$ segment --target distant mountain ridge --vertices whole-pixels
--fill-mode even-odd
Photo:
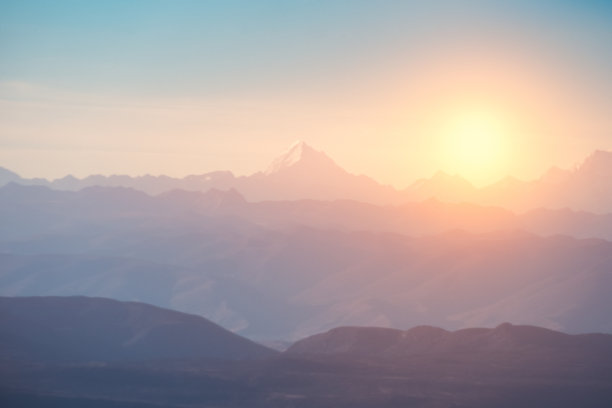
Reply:
[[[444,202],[457,203],[465,202],[497,206],[519,212],[540,208],[557,209],[569,208],[574,210],[598,213],[612,213],[612,183],[608,182],[612,171],[612,152],[598,150],[584,160],[581,165],[572,170],[552,168],[537,180],[526,182],[509,177],[483,188],[477,188],[460,176],[439,172],[429,179],[421,179],[401,191],[381,184],[366,176],[351,174],[343,169],[324,153],[313,148],[300,140],[272,161],[265,171],[246,176],[235,177],[230,171],[220,171],[178,178],[163,176],[105,176],[95,175],[80,179],[70,176],[51,181],[40,179],[25,179],[8,170],[0,168],[0,186],[13,182],[29,185],[41,185],[64,190],[76,190],[93,186],[117,186],[133,188],[154,195],[177,189],[204,192],[213,189],[227,190],[235,189],[249,201],[290,200],[308,199],[319,200],[351,200],[376,204],[397,204],[434,198]]]
[[[502,208],[466,203],[447,203],[434,199],[397,205],[380,206],[348,200],[325,201],[307,200],[249,202],[235,189],[224,191],[214,188],[204,192],[181,190],[172,190],[153,197],[134,189],[122,187],[88,187],[79,191],[60,191],[41,186],[28,186],[12,183],[0,188],[0,216],[5,217],[5,224],[0,226],[0,235],[13,224],[26,233],[26,226],[42,212],[48,215],[41,222],[31,226],[40,230],[49,222],[56,223],[79,214],[91,217],[95,214],[101,219],[105,217],[130,216],[138,218],[156,216],[162,218],[183,216],[189,214],[195,217],[230,217],[268,228],[277,229],[296,227],[330,228],[351,231],[373,231],[398,233],[413,236],[437,234],[457,230],[473,233],[520,230],[540,235],[567,235],[578,238],[600,238],[612,241],[612,214],[594,214],[569,210],[534,210],[518,215]]]
[[[39,185],[62,190],[79,190],[91,186],[124,187],[133,188],[151,195],[156,195],[176,189],[205,192],[214,189],[225,190],[234,189],[240,192],[248,201],[285,200],[312,199],[323,200],[349,199],[364,202],[385,203],[401,201],[401,197],[396,190],[389,186],[383,186],[368,177],[349,174],[324,153],[316,150],[300,140],[294,144],[272,162],[264,172],[258,172],[248,176],[235,177],[230,171],[219,171],[198,175],[192,175],[181,178],[174,178],[166,176],[141,176],[135,177],[115,175],[111,176],[92,175],[82,179],[69,176],[51,181],[40,179],[24,179],[5,169],[0,169],[0,186],[13,182],[28,185]]]
[[[612,322],[607,312],[612,304],[607,289],[612,281],[612,216],[542,210],[518,216],[502,209],[431,201],[394,207],[381,207],[349,201],[246,202],[238,192],[213,190],[203,193],[177,190],[155,197],[127,188],[92,187],[75,192],[53,190],[45,187],[10,184],[0,190],[0,295],[84,295],[143,301],[204,316],[224,326],[259,339],[294,339],[333,327],[353,324],[404,327],[424,323],[453,328],[499,324],[506,320],[578,333],[588,331],[612,332]],[[277,319],[266,318],[280,309],[284,313]]]
[[[291,354],[322,355],[346,355],[374,357],[389,359],[395,359],[418,355],[443,355],[447,353],[487,353],[512,352],[516,353],[527,352],[546,352],[553,350],[569,353],[583,348],[597,355],[612,358],[612,334],[591,334],[571,335],[535,326],[517,325],[503,323],[494,328],[469,328],[451,332],[440,328],[428,326],[418,326],[405,331],[388,328],[366,327],[340,327],[302,339],[293,344],[285,353]]]

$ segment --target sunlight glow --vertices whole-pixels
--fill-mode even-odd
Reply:
[[[501,115],[492,110],[480,109],[470,109],[450,116],[442,126],[438,140],[441,145],[442,160],[449,172],[458,174],[477,184],[494,181],[504,176],[510,160],[509,142],[512,137],[510,123]]]

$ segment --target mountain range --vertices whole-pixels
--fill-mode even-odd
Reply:
[[[204,192],[213,189],[226,190],[235,189],[250,202],[305,199],[322,200],[349,200],[382,205],[420,201],[433,198],[443,202],[458,203],[467,202],[482,205],[498,206],[518,213],[541,208],[552,209],[566,209],[597,213],[612,213],[612,184],[608,181],[612,170],[612,152],[596,151],[573,170],[552,168],[536,181],[522,181],[509,177],[484,188],[477,188],[461,177],[438,172],[432,178],[419,180],[407,188],[398,190],[390,186],[382,185],[367,176],[351,174],[343,169],[324,153],[302,142],[296,142],[285,152],[276,158],[265,171],[246,176],[234,176],[230,171],[219,171],[179,178],[164,176],[145,176],[135,177],[114,175],[110,176],[93,175],[82,179],[69,176],[51,181],[43,179],[25,179],[6,169],[0,169],[0,186],[12,182],[28,185],[40,185],[62,190],[76,190],[93,186],[128,187],[154,195],[177,189]]]
[[[220,408],[253,407],[281,408],[294,407],[424,408],[511,407],[519,406],[604,408],[612,403],[612,335],[598,334],[570,335],[537,327],[502,324],[494,328],[472,328],[451,332],[431,326],[419,326],[404,331],[374,327],[341,327],[300,340],[283,353],[275,352],[231,333],[201,318],[140,303],[81,297],[31,297],[27,298],[0,298],[0,400],[5,407],[88,407],[111,408],[193,407],[212,406]]]
[[[11,296],[57,295],[87,295],[141,301],[203,316],[237,332],[259,340],[292,340],[342,325],[372,325],[399,328],[428,323],[450,329],[515,322],[571,332],[612,332],[612,322],[607,312],[612,305],[605,289],[612,281],[612,221],[609,215],[540,210],[517,216],[505,210],[464,204],[446,204],[435,201],[383,207],[349,201],[324,202],[312,200],[250,203],[235,191],[186,192],[177,190],[153,197],[129,188],[93,187],[74,192],[11,184],[0,189],[0,288],[0,294]]]
[[[68,177],[59,180],[25,179],[7,170],[0,170],[0,380],[0,405],[30,407],[273,407],[446,407],[609,407],[612,403],[612,301],[608,289],[612,284],[612,153],[597,151],[573,170],[552,169],[536,181],[524,182],[509,178],[484,188],[476,188],[461,177],[438,173],[401,191],[368,178],[348,173],[322,152],[300,142],[278,157],[265,171],[239,178],[226,171],[182,178],[110,176]]]

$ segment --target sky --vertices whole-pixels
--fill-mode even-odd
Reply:
[[[174,177],[228,169],[241,176],[265,169],[269,162],[298,139],[326,153],[349,172],[371,176],[380,182],[402,188],[439,170],[464,176],[481,186],[509,175],[534,180],[552,165],[570,169],[596,149],[612,151],[612,1],[393,1],[389,0],[201,1],[140,0],[70,1],[0,0],[0,165],[27,177],[55,178],[70,174],[82,177],[91,174],[166,174]]]

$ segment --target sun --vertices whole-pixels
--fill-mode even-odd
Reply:
[[[439,139],[441,144],[442,162],[447,171],[463,176],[478,185],[492,182],[504,176],[506,171],[509,160],[510,125],[503,115],[487,109],[471,109],[458,112],[449,116],[441,129]]]

